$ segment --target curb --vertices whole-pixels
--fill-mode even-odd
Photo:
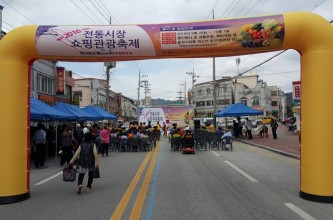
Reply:
[[[236,140],[238,139],[234,140],[237,141],[251,145],[257,147],[265,149],[282,155],[286,156],[296,159],[300,160],[300,156],[293,154],[282,151],[272,148],[266,146],[253,143],[241,140]]]

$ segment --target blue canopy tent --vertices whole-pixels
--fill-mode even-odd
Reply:
[[[117,119],[117,117],[109,113],[103,109],[97,106],[87,106],[83,108],[82,109],[82,110],[90,114],[95,115],[102,117],[104,118],[102,119],[107,119],[112,120]]]
[[[90,114],[84,111],[78,107],[74,105],[67,104],[65,103],[59,102],[53,107],[61,111],[63,111],[67,113],[75,115],[75,120],[78,121],[85,121],[87,120],[96,121],[104,119],[100,116]]]
[[[37,99],[31,97],[30,102],[30,120],[34,121],[43,120],[56,120],[58,121],[63,120],[61,121],[68,120],[75,120],[75,115],[66,113],[55,108]]]
[[[229,117],[246,116],[259,115],[263,115],[263,112],[252,108],[245,105],[241,103],[237,103],[228,106],[224,109],[218,113],[213,116],[218,117]]]
[[[30,120],[33,121],[43,120],[47,120],[47,115],[41,111],[36,108],[35,106],[31,105],[30,106]]]

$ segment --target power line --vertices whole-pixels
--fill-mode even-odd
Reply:
[[[95,3],[90,0],[89,1],[96,10],[104,17],[107,22],[108,23],[109,23],[109,19],[106,17],[105,16],[98,8],[95,4]]]
[[[309,11],[312,11],[321,5],[321,4],[325,2],[327,0],[321,0],[315,4]]]
[[[103,7],[99,4],[97,0],[94,0],[99,7],[103,12],[106,16],[107,15],[108,18],[110,16],[105,9],[105,7]]]
[[[238,74],[237,76],[240,76],[244,74],[245,73],[249,72],[254,69],[262,65],[276,57],[283,53],[287,51],[288,50],[283,50],[283,51],[275,55],[261,63],[255,66],[248,70]]]
[[[72,0],[70,1],[83,13],[94,23],[96,24],[96,22],[83,10]]]
[[[261,0],[258,0],[245,14],[243,15],[246,15],[251,11],[258,5]]]
[[[216,0],[216,1],[213,6],[210,13],[207,15],[206,19],[208,19],[211,14],[214,10],[219,1],[220,0]]]
[[[37,23],[33,21],[28,18],[18,11],[8,3],[4,0],[0,0],[6,4],[15,11],[23,17],[29,21],[33,24],[35,24]]]
[[[219,17],[223,17],[225,13],[226,13],[236,0],[233,0],[228,6],[225,10]]]
[[[239,4],[240,0],[238,0],[238,1],[233,7],[225,16],[226,17],[233,11],[235,7]]]
[[[81,2],[90,12],[101,24],[103,23],[92,11],[82,0],[80,0]]]
[[[114,19],[119,25],[120,23],[115,17],[108,9],[104,4],[102,1],[103,0],[99,0],[104,7],[108,12]]]
[[[237,15],[241,14],[242,11],[248,6],[251,1],[247,1],[247,2],[244,6],[235,16],[239,16]]]
[[[9,26],[13,29],[16,28],[14,27],[3,20],[2,21],[3,23]],[[0,19],[0,21],[1,21],[1,20]]]
[[[17,16],[15,16],[10,13],[6,10],[4,10],[4,13],[9,15],[9,16],[15,20],[17,20],[19,23],[24,24],[24,22],[18,19]]]

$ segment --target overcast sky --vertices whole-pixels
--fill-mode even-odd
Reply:
[[[138,1],[130,0],[47,0],[0,0],[0,5],[4,6],[2,29],[7,32],[17,27],[30,24],[43,25],[75,25],[108,24],[111,15],[113,24],[148,24],[197,21],[213,19],[213,10],[216,19],[247,17],[303,11],[317,14],[329,21],[333,21],[333,0],[290,0],[286,1],[268,0],[178,0],[171,1],[159,0],[142,0]],[[112,69],[111,80],[111,89],[116,92],[121,92],[130,98],[137,99],[139,70],[142,75],[149,75],[143,79],[147,79],[151,85],[151,98],[176,99],[180,90],[184,91],[184,86],[179,84],[186,84],[187,89],[191,88],[191,77],[185,72],[194,72],[198,76],[197,83],[206,82],[212,80],[213,72],[212,58],[200,58],[188,59],[164,59],[117,62],[117,67]],[[254,70],[268,85],[276,85],[286,92],[292,91],[292,81],[300,81],[300,57],[297,51],[289,50]],[[238,73],[235,59],[239,57],[241,61],[238,72],[244,72],[272,57],[280,52],[271,52],[260,54],[216,58],[216,79],[226,76],[234,76]],[[63,66],[75,73],[74,78],[82,77],[105,78],[105,69],[102,63],[59,62],[59,65]],[[141,97],[145,96],[141,90]]]

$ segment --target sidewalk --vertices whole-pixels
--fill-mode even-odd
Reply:
[[[247,137],[243,137],[237,138],[234,140],[243,142],[252,145],[270,150],[278,153],[298,159],[300,158],[300,153],[299,138],[298,134],[296,134],[290,131],[288,131],[288,127],[282,124],[279,124],[279,126],[277,130],[277,139],[273,139],[272,136],[271,129],[269,126],[269,137],[267,138],[262,138],[259,136],[257,136],[259,132],[252,132],[253,139],[249,140]]]

